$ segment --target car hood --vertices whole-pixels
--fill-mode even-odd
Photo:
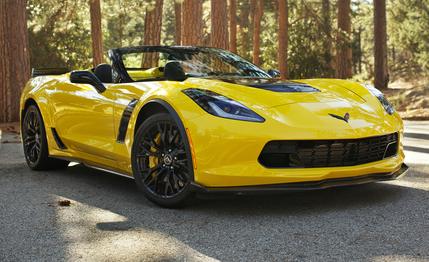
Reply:
[[[341,85],[334,80],[322,79],[283,81],[276,79],[221,78],[212,79],[198,78],[190,78],[184,83],[188,86],[210,90],[235,100],[252,107],[267,108],[296,103],[336,103],[341,102],[358,105],[365,103],[366,100],[364,96],[353,90],[354,86]]]
[[[377,99],[369,93],[367,89],[361,85],[352,81],[332,79],[315,79],[292,81],[280,81],[276,80],[264,81],[256,79],[243,79],[239,80],[223,79],[187,79],[187,86],[211,90],[244,104],[265,118],[272,124],[277,123],[283,126],[298,127],[303,131],[308,129],[310,133],[318,129],[321,133],[328,134],[330,130],[343,130],[344,137],[357,135],[356,132],[365,131],[359,134],[376,134],[380,132],[389,132],[395,129],[398,122],[396,115],[389,117]]]

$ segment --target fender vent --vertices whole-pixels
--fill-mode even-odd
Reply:
[[[67,148],[60,138],[55,128],[51,128],[52,133],[55,141],[57,145],[60,149],[67,149]]]
[[[118,134],[117,138],[117,142],[120,143],[124,143],[128,126],[130,119],[130,118],[135,107],[137,105],[138,99],[132,99],[126,107],[123,112],[120,122]]]

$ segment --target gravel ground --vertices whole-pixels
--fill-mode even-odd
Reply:
[[[429,122],[407,122],[407,162],[412,168],[407,176],[398,181],[335,189],[272,196],[234,197],[200,200],[192,206],[179,210],[161,209],[148,202],[137,190],[132,180],[89,169],[80,165],[72,166],[62,172],[32,172],[25,166],[20,143],[0,143],[0,261],[57,261],[61,260],[104,261],[209,261],[213,260],[230,261],[429,261]],[[58,200],[71,200],[71,206],[58,206]],[[3,141],[14,141],[14,136],[3,134]]]

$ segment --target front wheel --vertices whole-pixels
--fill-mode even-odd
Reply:
[[[165,113],[160,113],[147,118],[140,126],[137,131],[134,140],[132,151],[132,164],[134,177],[137,185],[143,192],[149,200],[161,206],[168,207],[175,207],[182,206],[192,196],[191,183],[193,176],[192,160],[185,131],[181,129],[170,115]]]

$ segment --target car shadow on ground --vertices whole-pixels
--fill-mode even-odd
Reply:
[[[333,254],[347,258],[363,258],[390,255],[404,257],[429,257],[426,244],[429,240],[425,232],[429,227],[429,214],[425,210],[429,210],[429,194],[427,190],[400,185],[396,182],[380,183],[323,190],[270,195],[214,197],[194,201],[191,205],[181,209],[166,209],[158,207],[147,200],[137,189],[133,180],[90,169],[77,164],[62,172],[48,174],[65,181],[64,185],[53,188],[53,193],[90,206],[110,211],[126,218],[122,221],[100,222],[96,224],[96,229],[106,232],[127,232],[137,230],[149,230],[163,233],[179,240],[205,255],[223,260],[230,260],[234,258],[231,254],[239,252],[244,260],[254,259],[246,250],[258,250],[261,255],[267,252],[277,252],[273,258],[304,258],[312,255],[328,258]],[[418,172],[412,180],[428,179],[427,174]],[[419,203],[418,207],[421,211],[415,212],[416,205],[406,203]],[[297,249],[295,241],[305,245]],[[244,241],[245,247],[237,242]],[[73,187],[65,186],[74,183]],[[87,188],[84,191],[77,188]]]
[[[229,216],[240,215],[244,212],[250,211],[263,214],[282,215],[290,213],[297,214],[306,206],[305,212],[309,212],[309,216],[313,211],[318,213],[340,208],[355,208],[375,205],[379,203],[394,201],[404,193],[404,188],[394,185],[386,183],[380,183],[334,188],[323,190],[317,190],[297,192],[291,192],[272,194],[244,195],[227,195],[205,194],[199,195],[185,207],[176,209],[167,209],[159,207],[147,200],[135,185],[134,180],[95,170],[79,165],[67,168],[69,169],[63,172],[68,176],[73,176],[78,181],[82,180],[88,183],[97,183],[99,189],[109,191],[112,198],[118,195],[129,197],[130,203],[141,208],[149,207],[172,212],[195,212],[214,213],[219,215],[225,212]],[[79,200],[79,195],[73,195],[73,199]],[[373,199],[373,194],[378,196]]]

